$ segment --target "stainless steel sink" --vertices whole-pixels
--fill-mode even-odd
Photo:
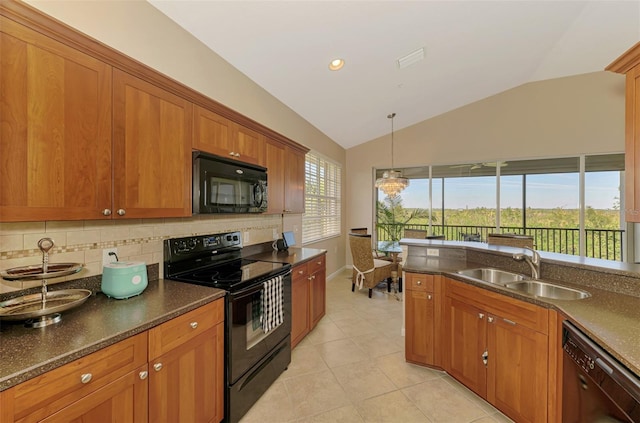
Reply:
[[[492,268],[475,268],[473,269],[469,269],[457,271],[457,273],[463,276],[474,279],[504,286],[507,284],[518,281],[522,281],[527,277],[524,275]]]
[[[534,280],[525,280],[523,281],[515,282],[506,284],[507,288],[515,290],[538,297],[561,300],[577,300],[586,298],[590,296],[588,292],[581,290],[566,287],[546,282]]]

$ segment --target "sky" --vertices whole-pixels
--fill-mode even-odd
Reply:
[[[576,209],[579,205],[579,173],[565,173],[561,174],[527,175],[527,207],[538,208],[555,208]],[[496,208],[496,177],[455,178],[445,179],[446,189],[445,208],[458,209],[483,207]],[[620,172],[587,172],[585,178],[585,205],[598,209],[612,209],[620,195]],[[428,208],[428,180],[411,179],[410,186],[401,193],[403,207],[408,208]],[[501,181],[501,208],[509,207],[520,208],[522,203],[522,176],[502,176]],[[434,180],[434,206],[439,207],[442,189],[440,180]]]

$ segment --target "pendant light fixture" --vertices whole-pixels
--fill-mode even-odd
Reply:
[[[375,187],[382,190],[388,197],[393,198],[396,196],[409,185],[409,179],[402,177],[402,172],[394,170],[393,154],[394,150],[394,128],[393,124],[396,113],[392,113],[387,116],[387,118],[391,119],[391,170],[384,172],[381,178],[378,178],[375,183]]]

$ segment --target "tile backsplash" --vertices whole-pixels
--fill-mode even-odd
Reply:
[[[261,215],[257,216],[245,215],[232,216],[226,215],[201,215],[188,218],[160,219],[138,219],[103,221],[63,221],[0,223],[0,270],[42,263],[42,255],[37,246],[39,239],[46,237],[53,239],[55,245],[49,253],[49,263],[61,263],[66,262],[83,263],[84,267],[80,272],[71,276],[49,280],[48,284],[102,274],[102,249],[116,247],[119,260],[142,261],[148,264],[160,263],[160,277],[163,277],[163,241],[167,238],[234,231],[242,231],[244,245],[252,245],[270,241],[283,230],[283,215]],[[0,279],[0,293],[39,286],[41,281],[12,282]]]

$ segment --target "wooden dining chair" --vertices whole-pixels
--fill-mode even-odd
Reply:
[[[349,233],[349,241],[353,263],[352,286],[353,293],[357,284],[360,289],[365,288],[369,290],[368,295],[371,299],[373,288],[383,281],[387,281],[387,289],[390,293],[393,281],[392,276],[392,272],[395,268],[394,263],[387,261],[376,259],[371,255],[372,247],[372,242],[371,235],[366,235]]]
[[[427,230],[411,229],[404,229],[404,238],[422,239],[426,239],[427,235]]]

